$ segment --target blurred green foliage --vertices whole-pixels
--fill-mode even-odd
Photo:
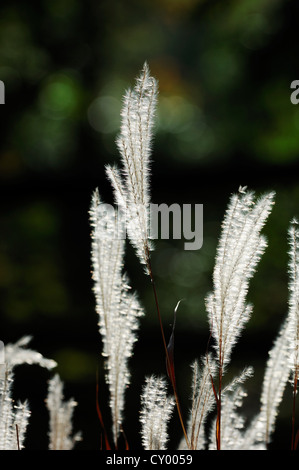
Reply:
[[[290,84],[299,74],[296,51],[298,4],[290,0],[229,0],[176,0],[116,1],[43,0],[39,2],[19,2],[2,0],[0,10],[0,78],[6,86],[6,104],[1,109],[0,171],[1,191],[0,269],[1,317],[1,338],[5,343],[31,332],[41,352],[58,360],[62,378],[74,384],[73,396],[86,383],[93,388],[100,349],[90,275],[88,210],[91,193],[97,185],[107,203],[113,200],[104,172],[104,164],[118,161],[115,139],[119,126],[122,95],[147,60],[160,89],[152,167],[152,196],[154,202],[200,203],[204,204],[204,244],[198,252],[184,252],[182,242],[157,241],[153,262],[165,325],[172,323],[173,310],[178,300],[183,299],[178,312],[177,336],[183,347],[177,354],[178,365],[189,363],[205,349],[208,335],[204,304],[205,295],[211,289],[214,258],[223,215],[231,192],[246,184],[257,192],[273,189],[277,191],[277,203],[265,230],[270,244],[248,294],[255,307],[247,339],[250,348],[250,331],[263,337],[262,363],[267,359],[267,351],[287,310],[287,228],[292,217],[299,214],[299,108],[290,103]],[[132,250],[128,247],[126,268],[147,312],[141,326],[147,331],[151,346],[160,347],[159,338],[152,339],[152,332],[158,333],[152,293]],[[94,408],[90,405],[90,388],[81,395],[93,421]],[[89,429],[90,447],[98,445],[97,427]],[[135,357],[140,378],[144,367]],[[159,366],[150,363],[146,366],[149,372]],[[188,400],[189,390],[184,390],[183,400]],[[142,344],[146,348],[148,344],[145,334]]]

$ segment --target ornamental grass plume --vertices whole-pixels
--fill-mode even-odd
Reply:
[[[147,378],[141,396],[141,403],[142,407],[140,413],[141,431],[143,448],[146,450],[167,450],[168,435],[167,426],[168,422],[171,418],[175,402],[174,397],[167,397],[167,387],[165,379],[162,377],[156,377],[153,375]]]
[[[247,396],[246,383],[253,375],[253,368],[246,367],[226,384],[225,378],[234,348],[253,312],[253,308],[247,301],[249,285],[267,245],[266,239],[262,231],[274,204],[274,191],[268,192],[257,198],[254,192],[240,186],[239,191],[231,196],[223,221],[215,258],[212,292],[207,295],[205,302],[210,332],[205,355],[192,361],[191,406],[187,411],[188,419],[186,428],[177,393],[174,360],[174,333],[177,311],[180,301],[176,303],[174,320],[170,341],[166,343],[151,262],[152,243],[150,237],[150,156],[158,91],[156,82],[145,63],[134,88],[126,92],[121,113],[121,130],[116,142],[121,158],[121,168],[107,165],[105,170],[112,187],[117,210],[103,203],[97,188],[93,193],[89,213],[91,229],[91,256],[93,287],[99,332],[101,337],[112,424],[111,429],[115,450],[119,449],[120,436],[123,432],[126,403],[126,391],[131,381],[130,363],[138,333],[140,317],[144,314],[144,309],[132,288],[124,266],[126,232],[137,254],[137,258],[151,280],[166,359],[166,371],[173,390],[169,395],[167,378],[153,374],[145,377],[138,405],[141,444],[145,450],[165,450],[171,447],[170,424],[176,406],[182,428],[182,435],[177,447],[181,450],[268,450],[274,433],[279,410],[288,381],[292,385],[293,398],[290,408],[290,449],[297,450],[299,435],[295,423],[299,368],[299,232],[297,219],[292,220],[288,231],[289,253],[289,297],[287,313],[269,353],[265,368],[258,409],[250,421],[242,412],[242,406]],[[26,436],[31,414],[28,400],[19,403],[12,395],[16,367],[23,364],[35,364],[51,370],[57,365],[55,361],[45,358],[38,352],[28,348],[31,337],[26,335],[16,343],[5,345],[5,361],[0,363],[0,450],[20,450],[26,447]],[[73,416],[76,403],[73,399],[66,401],[63,395],[63,382],[57,374],[49,380],[46,402],[49,413],[49,450],[73,450],[76,443],[81,437],[73,432]],[[111,448],[104,428],[106,449]],[[125,445],[129,448],[126,436]]]
[[[212,293],[207,296],[206,304],[211,331],[215,344],[215,349],[220,370],[223,375],[225,366],[229,363],[232,350],[252,312],[252,306],[245,303],[250,279],[254,273],[267,244],[265,237],[260,233],[273,206],[274,192],[265,195],[255,201],[253,192],[240,187],[238,194],[232,196],[223,222],[221,235],[217,250],[213,279],[214,288]]]
[[[151,264],[150,253],[153,247],[149,239],[149,169],[153,122],[157,98],[157,81],[150,76],[149,65],[145,64],[133,90],[127,92],[123,102],[121,129],[117,144],[121,157],[122,168],[106,165],[106,174],[112,186],[118,213],[104,209],[98,191],[93,194],[90,212],[92,231],[92,257],[94,288],[100,331],[103,342],[103,354],[106,359],[106,380],[109,386],[113,436],[116,449],[122,426],[125,403],[125,390],[129,383],[128,361],[132,354],[138,326],[138,317],[144,313],[136,297],[130,290],[128,279],[123,272],[123,262],[125,246],[124,236],[118,236],[125,230],[140,262],[151,279],[166,357],[166,370],[172,386],[174,397],[168,396],[165,378],[147,377],[141,395],[140,430],[143,449],[167,449],[169,439],[167,426],[172,416],[173,409],[176,404],[184,436],[179,443],[178,449],[199,450],[262,450],[267,449],[275,427],[275,422],[286,385],[291,375],[294,395],[292,411],[292,449],[297,448],[298,438],[295,434],[295,405],[299,366],[299,270],[298,251],[299,233],[296,220],[292,221],[289,232],[290,252],[289,312],[270,351],[265,371],[260,400],[259,410],[249,423],[240,409],[247,394],[244,383],[253,375],[253,368],[247,367],[227,384],[223,382],[235,346],[253,312],[253,307],[246,301],[250,281],[268,244],[262,230],[273,208],[275,192],[271,191],[256,199],[254,192],[240,186],[238,193],[231,196],[224,218],[216,254],[213,275],[213,290],[205,297],[210,333],[206,355],[192,363],[191,404],[187,428],[185,428],[177,393],[174,369],[174,324],[168,347],[166,343]],[[213,341],[213,350],[209,350]]]
[[[12,395],[12,388],[14,379],[14,375],[11,368],[6,368],[4,375],[0,381],[0,450],[20,450],[24,448],[24,442],[28,425],[29,424],[30,412],[28,402],[19,402],[15,405]]]
[[[282,324],[278,335],[269,354],[262,387],[260,412],[254,419],[248,430],[248,435],[252,436],[249,445],[253,443],[259,443],[266,449],[270,442],[275,429],[275,424],[281,402],[282,401],[285,389],[289,380],[293,387],[292,427],[291,440],[291,449],[295,450],[296,445],[295,438],[295,416],[298,375],[299,315],[299,244],[298,246],[299,238],[298,223],[296,219],[292,219],[288,232],[289,250],[289,306],[288,313]]]
[[[275,428],[275,423],[278,413],[279,407],[283,398],[284,391],[290,375],[289,359],[290,331],[288,322],[284,321],[270,351],[264,375],[260,400],[260,411],[253,419],[247,430],[247,444],[248,450],[254,446],[259,445],[261,449],[266,450],[269,444]]]
[[[176,388],[173,365],[170,359],[166,342],[151,263],[150,251],[154,248],[149,238],[150,230],[150,220],[149,169],[153,122],[157,97],[157,81],[151,76],[147,63],[145,63],[141,72],[137,78],[135,88],[128,90],[124,97],[124,101],[121,115],[122,119],[120,135],[117,140],[117,145],[121,156],[122,166],[122,172],[116,167],[106,166],[106,174],[112,185],[115,200],[120,218],[111,233],[110,238],[115,237],[116,227],[119,231],[119,223],[123,222],[130,241],[136,251],[138,259],[145,269],[145,273],[149,275],[151,280],[166,359],[167,369],[172,385],[179,415],[184,432],[187,439]],[[113,372],[107,373],[108,381],[110,386],[111,408],[113,414],[114,430],[114,442],[116,446],[122,419],[123,399],[124,391],[116,391],[125,381],[111,378]],[[101,314],[101,305],[106,290],[98,286],[101,274],[98,266],[105,266],[104,262],[98,262],[96,252],[99,248],[100,244],[96,242],[92,246],[92,258],[98,309],[101,318],[108,324],[107,318],[112,319],[112,314]],[[124,336],[128,335],[128,342],[135,342],[135,336],[131,334],[135,327],[136,323],[129,325],[124,322]],[[133,311],[133,318],[136,317],[135,310],[140,315],[141,310],[135,299],[127,313],[127,318]],[[102,319],[100,325],[102,336],[105,338],[109,333]],[[96,226],[96,216],[93,201],[91,211],[92,226]],[[112,225],[112,218],[101,237],[109,238],[107,231]],[[121,242],[112,245],[109,250],[115,250],[119,253]],[[113,368],[109,364],[109,371],[117,369],[117,374],[122,374],[122,368]],[[119,291],[119,284],[114,286],[115,292]],[[102,226],[101,217],[98,217],[98,223]],[[117,272],[118,268],[112,266],[112,270]],[[125,291],[126,281],[121,289]],[[95,230],[92,237],[96,239]],[[125,378],[128,373],[126,368]],[[104,339],[104,343],[108,341]]]
[[[245,424],[245,418],[239,413],[239,409],[242,406],[243,400],[247,395],[242,386],[239,386],[233,393],[223,394],[222,400],[221,433],[221,450],[242,450],[243,440],[244,442],[243,431]],[[210,437],[209,450],[216,450],[215,431],[217,424],[217,420],[216,418],[210,430]]]
[[[34,350],[26,348],[31,339],[30,335],[22,338],[14,344],[7,344],[5,348],[5,363],[0,365],[1,374],[0,381],[0,450],[21,450],[25,447],[24,443],[31,413],[30,412],[29,405],[27,401],[21,403],[19,400],[16,405],[13,396],[13,388],[15,368],[23,364],[36,364],[50,370],[56,366],[56,362],[50,359],[44,358],[41,354]]]
[[[222,231],[218,246],[213,276],[213,292],[207,296],[206,305],[212,336],[215,342],[215,349],[218,367],[218,393],[215,397],[217,404],[217,421],[216,430],[217,448],[221,449],[221,404],[222,382],[226,367],[230,360],[232,350],[252,312],[252,306],[245,303],[250,279],[254,274],[257,265],[267,245],[265,237],[260,233],[272,208],[274,201],[274,192],[270,192],[255,201],[253,192],[240,186],[238,194],[232,196],[222,225]]]
[[[292,430],[291,448],[294,449],[295,445],[295,423],[296,401],[297,389],[299,374],[299,238],[298,221],[294,218],[291,222],[289,230],[289,243],[290,247],[289,256],[290,259],[289,264],[289,306],[288,321],[290,332],[290,339],[289,353],[290,367],[292,376],[293,392]]]
[[[150,74],[148,64],[145,63],[141,72],[137,78],[134,89],[129,89],[124,96],[121,114],[122,119],[120,133],[117,139],[117,146],[120,153],[122,165],[121,171],[115,166],[107,165],[106,169],[107,175],[113,187],[115,200],[125,216],[127,233],[140,261],[145,267],[145,272],[150,275],[149,256],[152,245],[149,239],[150,227],[150,160],[152,136],[157,97],[157,82]]]
[[[73,422],[72,424],[74,410],[77,404],[73,399],[66,401],[64,400],[63,389],[63,384],[58,374],[55,374],[53,378],[49,381],[48,390],[48,394],[46,402],[50,417],[49,422],[49,450],[73,450],[75,443],[81,440],[81,434],[80,432],[73,435]]]
[[[99,319],[98,323],[103,345],[102,353],[105,358],[106,374],[106,380],[109,386],[110,398],[110,407],[112,415],[112,426],[114,443],[116,447],[120,432],[122,428],[123,414],[125,403],[125,392],[130,382],[130,376],[128,361],[132,354],[134,344],[137,339],[136,333],[139,326],[138,319],[144,313],[136,296],[131,290],[127,276],[123,271],[123,262],[125,243],[119,236],[119,224],[114,211],[107,212],[103,223],[103,210],[106,206],[101,203],[98,190],[93,194],[90,212],[90,218],[92,229],[92,264],[96,310]]]
[[[201,365],[196,359],[192,364],[192,368],[193,372],[192,377],[192,392],[191,401],[192,403],[187,431],[188,433],[188,438],[191,450],[201,450],[205,449],[206,445],[205,425],[208,416],[215,406],[215,400],[211,383],[211,377],[214,377],[217,369],[216,364],[211,355],[207,355],[202,358]],[[187,449],[186,441],[184,438],[180,445],[180,449]]]

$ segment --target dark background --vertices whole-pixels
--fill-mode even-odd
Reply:
[[[75,430],[82,430],[83,440],[76,448],[100,450],[101,434],[95,406],[97,372],[100,385],[100,404],[109,431],[110,421],[90,272],[90,232],[88,212],[92,192],[97,186],[105,202],[112,202],[111,188],[105,178],[104,165],[119,161],[114,141],[119,129],[121,98],[147,59],[152,73],[159,81],[159,97],[152,166],[152,201],[158,203],[202,203],[204,210],[204,246],[196,252],[183,251],[183,241],[156,241],[153,264],[166,334],[170,334],[174,308],[178,300],[183,299],[177,316],[175,354],[178,387],[185,416],[190,405],[191,362],[205,352],[209,334],[204,298],[212,287],[214,257],[224,212],[231,194],[244,184],[258,193],[276,190],[276,204],[265,229],[269,246],[252,281],[248,298],[254,305],[254,313],[234,352],[227,380],[247,365],[254,365],[256,376],[245,384],[249,395],[243,408],[248,417],[257,412],[265,364],[270,348],[288,308],[287,233],[290,220],[299,214],[299,108],[290,101],[292,81],[298,79],[298,3],[294,1],[270,0],[219,1],[189,0],[114,1],[45,0],[37,2],[2,1],[0,9],[0,78],[6,86],[6,104],[1,107],[0,173],[1,208],[0,253],[0,290],[1,340],[8,344],[27,334],[33,335],[31,347],[58,362],[57,370],[65,384],[65,397],[75,397],[78,403],[74,420]],[[131,362],[132,384],[128,390],[124,426],[130,447],[140,447],[139,398],[145,374],[165,374],[163,349],[149,279],[144,275],[132,249],[127,247],[126,268],[147,314],[142,318],[139,339]],[[28,449],[47,449],[48,417],[44,402],[50,373],[35,366],[20,366],[16,371],[14,392],[16,398],[28,398],[32,412],[26,443]],[[291,392],[288,386],[271,447],[289,449],[291,416]],[[176,414],[170,424],[170,448],[175,448],[182,435]]]

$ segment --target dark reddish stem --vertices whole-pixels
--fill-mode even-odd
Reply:
[[[219,372],[219,387],[217,400],[217,410],[216,429],[216,438],[217,450],[221,450],[221,400],[222,380],[222,368],[220,365]]]
[[[20,449],[19,434],[18,424],[16,424],[16,429],[17,443],[17,447],[19,451]]]
[[[171,364],[167,347],[163,326],[159,305],[156,287],[152,270],[149,251],[147,249],[147,266],[150,277],[154,295],[155,301],[158,317],[162,338],[164,348],[166,357],[167,365],[167,370],[170,371],[171,369]],[[190,446],[183,420],[182,414],[175,382],[174,374],[170,374],[169,376],[172,386],[176,402],[177,409],[180,421],[184,435],[188,448],[190,448]]]

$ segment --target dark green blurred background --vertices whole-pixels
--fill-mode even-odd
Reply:
[[[75,418],[75,429],[82,429],[83,439],[77,449],[100,449],[100,428],[95,409],[96,373],[100,375],[100,403],[109,429],[110,421],[98,330],[90,273],[90,234],[88,211],[92,192],[97,186],[105,202],[112,202],[111,190],[105,178],[104,164],[118,162],[115,139],[120,123],[119,113],[124,90],[131,85],[146,59],[160,88],[152,167],[152,201],[158,203],[202,203],[204,208],[204,242],[200,251],[183,251],[183,242],[157,241],[153,263],[166,333],[170,334],[174,306],[182,298],[177,318],[175,352],[178,387],[185,415],[190,403],[190,363],[205,351],[209,334],[204,299],[210,289],[215,252],[223,215],[231,193],[243,185],[260,192],[274,189],[277,193],[276,204],[265,230],[270,243],[251,285],[248,299],[254,303],[254,314],[232,356],[231,375],[248,365],[255,366],[255,378],[247,382],[248,398],[244,411],[250,416],[258,410],[260,390],[267,354],[287,310],[287,231],[290,219],[299,215],[299,107],[290,102],[291,82],[299,78],[298,55],[298,2],[277,0],[236,0],[232,1],[194,0],[108,1],[50,0],[23,2],[2,0],[0,10],[0,78],[6,85],[6,103],[1,109],[0,171],[1,185],[0,275],[1,341],[14,342],[26,333],[33,336],[32,347],[58,362],[57,370],[64,381],[66,398],[73,396],[78,402]],[[125,429],[131,448],[140,446],[138,414],[140,389],[147,373],[165,374],[163,351],[150,283],[144,275],[132,249],[128,246],[126,264],[133,288],[137,291],[146,311],[131,363],[132,385],[128,390]],[[48,418],[44,403],[50,374],[34,366],[22,366],[16,372],[15,397],[29,399],[32,415],[27,442],[28,449],[47,449]],[[289,390],[277,424],[273,448],[289,448],[291,403]],[[181,435],[176,414],[171,423],[171,448],[175,447]]]

